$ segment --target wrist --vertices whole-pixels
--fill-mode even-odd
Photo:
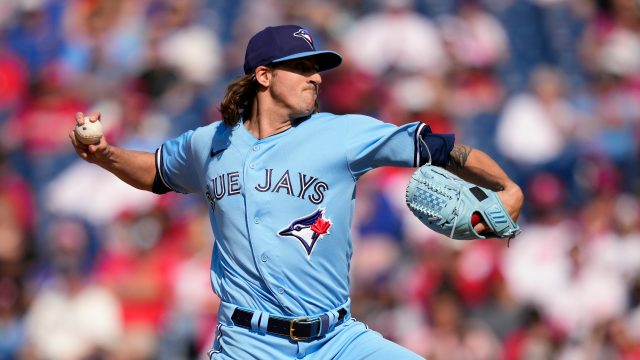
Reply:
[[[505,184],[505,189],[501,193],[500,197],[512,218],[515,222],[518,218],[523,205],[524,199],[524,195],[520,187],[514,182],[510,181],[509,183]]]
[[[95,154],[94,163],[99,166],[103,168],[108,170],[114,167],[118,160],[119,148],[107,144],[106,146],[96,149]]]
[[[519,185],[512,181],[510,181],[503,185],[504,189],[501,191],[503,191],[509,196],[519,199],[523,198],[523,193]]]

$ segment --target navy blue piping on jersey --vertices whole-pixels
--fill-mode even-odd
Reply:
[[[152,192],[158,194],[164,194],[174,190],[168,185],[163,176],[161,171],[162,157],[162,146],[156,150],[155,157],[155,164],[156,172],[153,183],[152,188]]]
[[[220,342],[222,337],[222,327],[221,329],[222,324],[218,324],[217,327],[216,336],[214,344],[214,348],[210,349],[207,353],[210,359],[212,358],[214,354],[217,354],[222,353],[223,349],[221,344],[220,346]],[[218,345],[218,349],[214,349],[216,345]]]
[[[416,130],[415,145],[414,143],[416,154],[414,161],[414,167],[422,166],[429,161],[429,152],[431,156],[431,164],[440,167],[444,167],[448,164],[451,152],[455,143],[455,134],[434,134],[429,126],[425,124],[420,124]],[[428,147],[428,149],[423,146],[420,138],[425,142]]]

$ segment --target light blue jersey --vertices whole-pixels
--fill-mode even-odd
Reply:
[[[220,121],[188,132],[163,144],[156,154],[157,165],[162,182],[168,189],[183,193],[201,193],[208,199],[211,223],[215,238],[211,269],[211,278],[214,292],[227,304],[286,317],[312,316],[349,304],[349,272],[352,247],[350,232],[355,202],[356,181],[369,170],[382,166],[416,167],[427,161],[419,137],[427,142],[433,162],[445,162],[453,146],[453,135],[435,135],[425,124],[413,123],[398,127],[366,116],[316,113],[283,132],[263,139],[257,139],[241,124],[231,128]]]

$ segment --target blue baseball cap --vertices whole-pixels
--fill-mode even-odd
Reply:
[[[300,58],[313,58],[313,61],[318,65],[319,71],[323,71],[337,67],[342,61],[341,57],[338,53],[331,51],[320,51],[316,50],[311,34],[305,29],[297,25],[282,25],[280,26],[268,27],[254,35],[250,40],[247,46],[245,55],[244,70],[245,74],[250,74],[259,66]]]

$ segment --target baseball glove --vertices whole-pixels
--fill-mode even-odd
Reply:
[[[453,239],[462,240],[492,238],[511,238],[520,233],[520,228],[511,218],[498,196],[494,191],[481,187],[465,181],[444,169],[436,166],[424,165],[416,170],[409,181],[406,192],[406,202],[409,208],[418,219],[431,229]],[[472,215],[477,212],[490,229],[491,233],[477,234],[472,223]]]

